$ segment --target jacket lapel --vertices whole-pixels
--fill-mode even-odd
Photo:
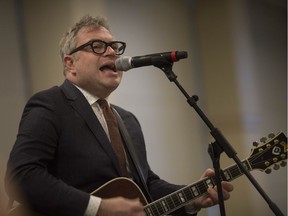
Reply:
[[[62,88],[63,92],[73,108],[73,109],[77,111],[87,124],[89,128],[105,151],[109,156],[113,162],[114,165],[119,175],[120,175],[120,169],[119,164],[117,160],[117,157],[106,134],[99,121],[88,102],[81,92],[72,84],[69,81],[65,80],[65,81],[61,86],[61,90]]]

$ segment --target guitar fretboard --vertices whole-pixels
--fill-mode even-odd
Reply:
[[[148,216],[160,216],[168,214],[185,205],[189,202],[198,197],[206,193],[208,188],[216,186],[216,180],[214,176],[213,177],[205,178],[191,185],[186,186],[179,190],[160,199],[145,206],[145,211]],[[221,180],[230,181],[239,177],[244,173],[239,168],[236,164],[223,170],[221,177]],[[245,168],[250,171],[251,169],[248,160],[242,161]]]

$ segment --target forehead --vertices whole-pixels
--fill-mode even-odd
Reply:
[[[98,39],[109,42],[114,40],[114,38],[110,31],[107,29],[103,27],[96,28],[90,27],[86,27],[79,30],[79,32],[77,34],[77,45],[85,43],[94,39]]]

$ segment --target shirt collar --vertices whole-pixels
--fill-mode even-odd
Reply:
[[[74,84],[80,91],[84,96],[90,105],[91,106],[96,103],[99,98],[100,100],[100,98],[92,94],[80,87]],[[107,101],[109,105],[108,98],[104,98],[107,100]]]

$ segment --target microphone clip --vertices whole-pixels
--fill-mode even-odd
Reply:
[[[166,59],[160,56],[159,57],[157,56],[152,58],[152,62],[153,66],[154,66],[162,70],[170,81],[171,82],[175,82],[177,78],[177,77],[173,71],[172,69],[173,65],[173,62]]]

